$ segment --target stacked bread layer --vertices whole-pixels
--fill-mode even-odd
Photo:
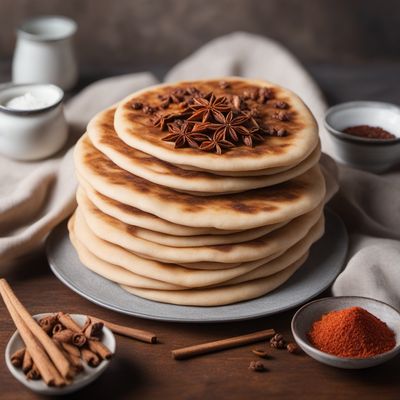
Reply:
[[[146,137],[147,126],[142,126],[142,131],[137,131],[137,121],[127,118],[125,111],[143,94],[138,93],[119,104],[98,114],[88,125],[87,133],[80,139],[75,150],[75,166],[80,185],[77,194],[78,208],[69,222],[70,238],[83,264],[96,273],[120,285],[132,294],[157,301],[184,305],[213,306],[233,303],[261,296],[277,288],[293,275],[306,259],[311,246],[324,232],[323,205],[325,185],[318,163],[320,152],[317,132],[312,136],[309,132],[317,126],[307,126],[309,115],[300,109],[308,140],[292,140],[293,152],[282,150],[284,162],[277,158],[275,164],[271,164],[266,154],[255,147],[253,156],[249,149],[242,150],[242,156],[235,159],[229,151],[220,155],[204,153],[196,149],[173,149],[170,143],[160,142],[160,146],[149,136],[148,145],[127,139],[127,133],[137,132],[141,140]],[[247,157],[249,167],[263,167],[245,170],[240,166]],[[284,138],[285,146],[274,137],[275,146],[287,147],[288,140]],[[151,89],[155,92],[167,90],[162,87]],[[264,158],[266,162],[261,164],[258,158]],[[167,161],[171,154],[176,158]]]

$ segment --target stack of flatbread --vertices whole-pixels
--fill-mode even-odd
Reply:
[[[75,166],[80,185],[77,194],[78,208],[69,221],[70,238],[83,264],[96,273],[118,284],[134,295],[160,302],[184,305],[211,306],[235,303],[264,295],[282,285],[306,260],[311,246],[324,232],[323,204],[325,193],[325,183],[318,164],[320,149],[317,125],[310,111],[294,93],[268,82],[233,78],[220,80],[185,82],[157,86],[135,93],[115,106],[100,113],[92,119],[75,149]]]

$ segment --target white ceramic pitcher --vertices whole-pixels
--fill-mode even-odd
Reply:
[[[71,19],[61,16],[41,16],[27,21],[17,30],[17,42],[13,60],[12,73],[12,78],[14,83],[51,83],[60,87],[65,90],[71,89],[77,82],[78,74],[77,64],[73,47],[72,39],[77,29],[76,23]]]

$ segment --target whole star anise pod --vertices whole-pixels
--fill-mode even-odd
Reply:
[[[218,155],[222,154],[222,150],[225,149],[234,147],[234,144],[224,138],[224,136],[222,132],[218,133],[215,132],[211,138],[208,138],[200,144],[200,149],[204,151],[215,151]]]
[[[246,133],[242,133],[242,139],[244,144],[249,147],[253,147],[257,142],[262,142],[264,139],[262,135],[262,132],[259,127],[254,127],[247,129]]]
[[[210,124],[209,129],[213,130],[217,133],[223,132],[224,140],[228,138],[238,143],[240,135],[249,135],[249,128],[247,128],[243,125],[250,119],[247,115],[242,114],[235,117],[231,110],[226,116],[222,115],[222,116],[217,115],[216,117],[217,123],[213,124]]]
[[[170,134],[161,139],[165,141],[175,142],[175,148],[181,148],[187,145],[193,148],[198,148],[200,143],[210,139],[208,136],[197,132],[192,132],[192,126],[187,120],[182,123],[168,123],[168,129]]]
[[[172,118],[172,114],[156,114],[154,118],[151,121],[155,127],[157,127],[161,129],[161,130],[165,130],[167,128],[167,124],[170,119]]]
[[[212,93],[210,93],[204,97],[198,98],[193,98],[193,103],[188,106],[194,111],[192,115],[187,119],[191,121],[201,120],[199,121],[205,122],[210,120],[211,116],[215,118],[219,117],[223,117],[223,112],[230,112],[230,107],[225,96],[217,97]]]

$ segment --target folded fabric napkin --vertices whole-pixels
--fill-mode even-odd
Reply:
[[[400,231],[396,229],[400,221],[400,214],[397,201],[400,195],[400,176],[396,171],[380,176],[338,165],[328,156],[324,155],[321,160],[328,183],[329,197],[333,196],[340,183],[340,190],[330,203],[345,222],[351,235],[351,245],[348,264],[333,286],[333,295],[360,295],[377,298],[400,308],[400,268],[396,265],[400,254]],[[2,262],[8,263],[40,247],[51,229],[72,212],[75,206],[75,182],[71,150],[66,150],[50,160],[32,163],[21,163],[0,157],[0,253]],[[212,41],[173,68],[166,76],[166,81],[205,78],[233,75],[270,80],[288,88],[300,95],[313,112],[319,122],[323,152],[334,157],[327,134],[323,128],[322,119],[327,106],[317,85],[295,58],[283,47],[271,40],[246,33],[234,33]],[[89,119],[97,112],[136,90],[157,83],[157,79],[147,72],[106,79],[92,84],[72,99],[66,106],[66,115],[71,128],[71,146],[82,133]]]

